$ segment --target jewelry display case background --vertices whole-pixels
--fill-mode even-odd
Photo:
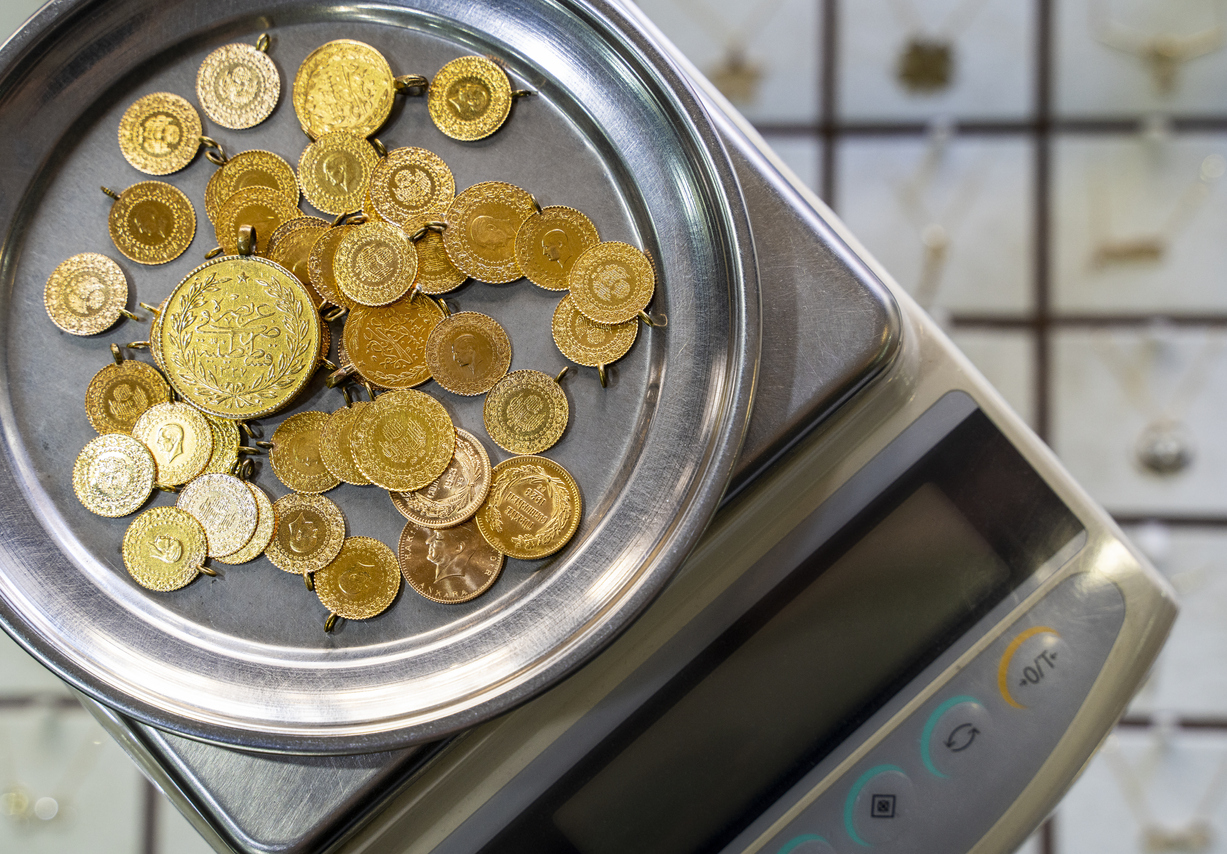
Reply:
[[[1100,180],[1108,187],[1115,228],[1125,235],[1149,228],[1180,199],[1207,154],[1227,154],[1227,50],[1184,63],[1172,94],[1158,94],[1142,61],[1095,40],[1094,10],[1143,18],[1160,5],[1174,28],[1196,29],[1227,0],[763,0],[739,5],[717,0],[641,0],[641,7],[705,73],[719,70],[728,38],[743,37],[745,60],[762,71],[757,99],[739,105],[785,162],[841,215],[906,288],[915,287],[926,255],[916,217],[901,206],[901,188],[914,179],[934,139],[946,138],[945,151],[923,188],[935,212],[958,207],[931,309],[963,349],[1090,491],[1113,512],[1184,596],[1184,610],[1162,659],[1125,718],[1110,756],[1097,757],[1051,818],[1022,849],[1025,854],[1115,854],[1142,850],[1135,813],[1121,788],[1120,763],[1153,764],[1149,807],[1156,820],[1175,826],[1188,820],[1227,761],[1227,551],[1227,444],[1219,441],[1227,403],[1227,186],[1213,186],[1157,264],[1090,268],[1089,190]],[[56,819],[18,821],[0,811],[0,850],[47,854],[86,850],[100,854],[204,854],[208,848],[72,699],[61,683],[0,634],[0,794],[20,782],[36,797],[48,794],[65,801]],[[1196,442],[1197,458],[1187,471],[1167,478],[1144,474],[1131,460],[1132,443],[1146,422],[1110,361],[1151,341],[1157,354],[1147,379],[1161,400],[1205,353],[1206,378],[1182,413]],[[951,87],[925,96],[907,93],[894,78],[895,59],[909,33],[901,9],[920,22],[944,21],[961,6],[965,13],[956,41],[956,74]],[[0,33],[12,32],[40,3],[36,0],[6,0],[0,7]],[[1216,835],[1227,833],[1227,805],[1211,803]]]

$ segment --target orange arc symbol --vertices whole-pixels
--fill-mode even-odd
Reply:
[[[1055,629],[1045,626],[1036,626],[1021,633],[1012,640],[1001,658],[998,673],[998,685],[1000,693],[1009,704],[1019,709],[1026,709],[1027,707],[1017,702],[1012,696],[1009,689],[1008,670],[1013,657],[1022,644],[1035,635],[1046,633],[1055,634],[1059,639],[1060,635]]]

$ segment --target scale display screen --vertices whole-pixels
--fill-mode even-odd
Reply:
[[[984,415],[976,409],[813,554],[791,556],[797,566],[771,592],[753,604],[715,640],[492,841],[485,851],[524,850],[562,854],[683,854],[718,851],[1079,532],[1081,524]]]

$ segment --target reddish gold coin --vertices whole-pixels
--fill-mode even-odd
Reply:
[[[458,269],[480,281],[492,283],[507,283],[521,277],[522,273],[515,252],[516,236],[522,224],[536,209],[532,196],[525,190],[505,182],[487,182],[472,186],[458,195],[448,210],[443,240],[448,256]]]
[[[468,396],[486,393],[506,374],[512,359],[510,338],[499,323],[487,315],[476,312],[461,312],[445,318],[434,327],[427,340],[425,350],[426,365],[436,382],[445,389],[454,393]]]
[[[409,388],[430,380],[430,372],[425,360],[425,345],[430,333],[444,318],[443,312],[433,300],[420,297],[412,300],[403,299],[389,306],[374,308],[356,306],[350,313],[345,323],[344,338],[346,354],[361,375],[377,385],[386,388]]]
[[[554,553],[566,545],[578,528],[582,509],[582,501],[577,485],[567,470],[549,458],[534,456],[516,456],[495,466],[490,494],[475,519],[483,537],[495,548],[509,556],[525,560],[535,560]]]
[[[504,563],[504,555],[488,543],[482,536],[475,522],[471,521],[444,530],[420,526],[411,521],[407,522],[399,540],[398,559],[402,575],[407,584],[426,599],[443,604],[458,604],[470,601],[487,591],[496,582]]]

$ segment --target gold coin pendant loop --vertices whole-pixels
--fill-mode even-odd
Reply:
[[[126,307],[128,292],[127,279],[118,264],[106,256],[96,253],[81,253],[65,260],[58,265],[47,280],[44,292],[44,304],[48,315],[54,324],[62,330],[71,334],[82,336],[98,334],[114,325]]]
[[[283,223],[303,216],[296,202],[281,192],[264,186],[253,185],[234,192],[220,207],[215,222],[215,237],[227,256],[240,254],[239,232],[242,227],[249,226],[255,229],[255,240],[254,253],[262,255],[266,254],[273,235]]]

